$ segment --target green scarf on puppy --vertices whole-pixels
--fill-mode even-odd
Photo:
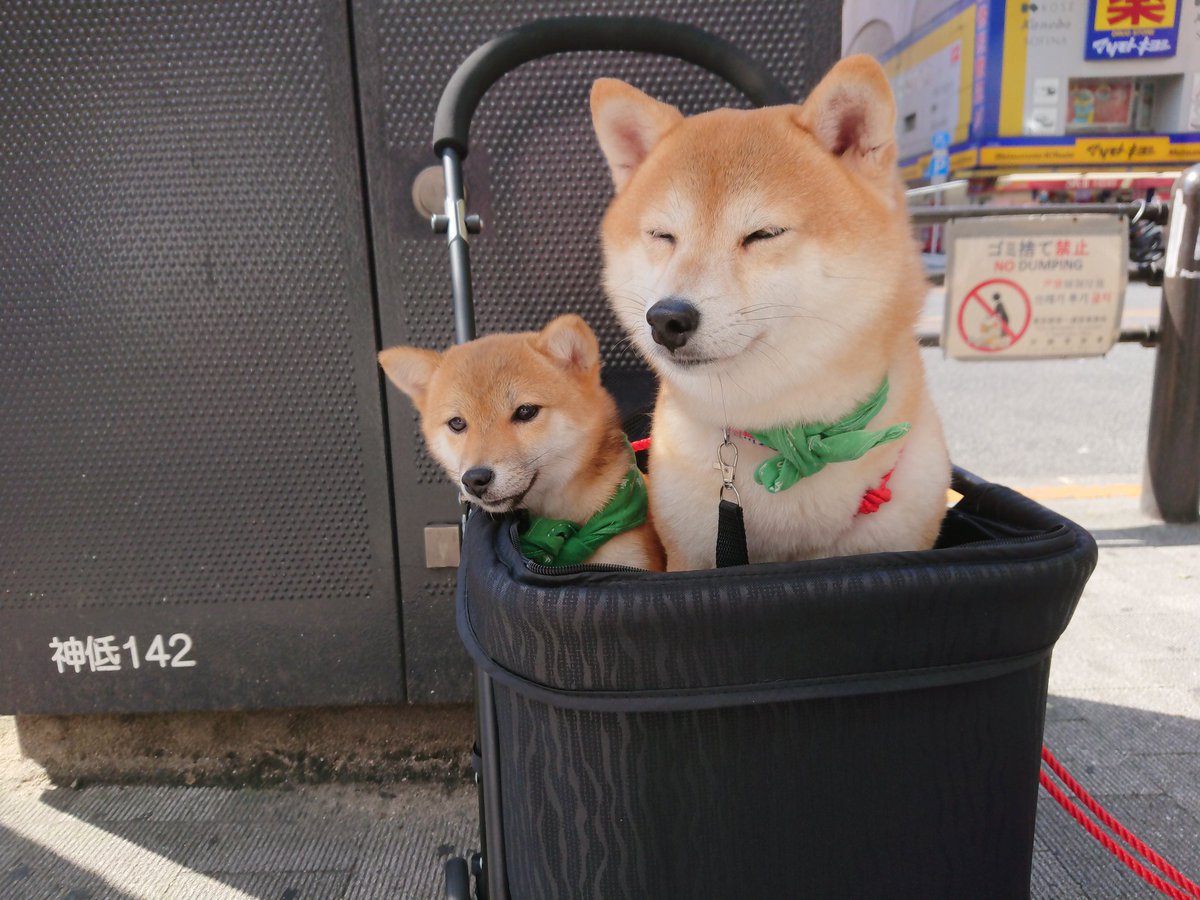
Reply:
[[[520,536],[521,551],[528,559],[545,566],[565,567],[582,563],[611,538],[640,526],[646,521],[648,506],[646,484],[635,461],[623,478],[614,494],[602,509],[582,524],[566,520],[532,516]],[[629,447],[630,455],[633,459],[633,449]]]

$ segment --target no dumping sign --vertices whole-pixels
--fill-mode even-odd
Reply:
[[[1005,217],[955,220],[947,225],[946,311],[942,343],[946,356],[961,359],[994,359],[1092,356],[1106,354],[1119,335],[1125,285],[1128,234],[1125,220],[1114,215]]]

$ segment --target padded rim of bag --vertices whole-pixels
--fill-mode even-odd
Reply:
[[[1098,556],[1094,539],[1086,530],[1005,487],[977,482],[947,516],[947,526],[969,542],[927,551],[889,553],[682,573],[586,572],[561,576],[530,573],[515,545],[515,520],[473,516],[467,530],[458,591],[459,635],[476,663],[500,683],[557,707],[622,711],[713,708],[777,700],[878,693],[979,680],[1022,668],[1046,657],[1068,623]]]
[[[733,44],[699,28],[649,17],[625,16],[572,16],[535,21],[507,32],[480,46],[458,67],[443,92],[435,116],[433,148],[436,156],[451,147],[464,159],[468,154],[470,122],[480,101],[488,89],[506,73],[534,59],[565,52],[594,51],[625,51],[650,53],[684,59],[724,79],[759,106],[793,103],[786,87],[762,65]]]

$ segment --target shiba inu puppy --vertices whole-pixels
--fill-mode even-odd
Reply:
[[[670,571],[714,566],[718,501],[724,480],[716,456],[727,435],[738,455],[732,481],[740,496],[751,562],[932,547],[944,512],[950,469],[940,421],[928,395],[913,327],[927,289],[896,169],[894,101],[886,77],[876,61],[860,55],[838,62],[803,105],[750,110],[717,110],[689,117],[617,80],[597,80],[590,97],[594,127],[617,189],[601,227],[607,293],[615,313],[660,378],[650,454],[651,498]]]
[[[615,402],[601,384],[598,340],[586,323],[577,315],[558,316],[540,332],[492,335],[440,352],[404,346],[383,350],[378,357],[387,377],[415,403],[429,450],[460,488],[464,499],[493,514],[526,508],[532,517],[520,540],[526,556],[544,565],[563,566],[584,562],[617,564],[660,571],[664,566],[662,550],[649,519],[645,487],[620,424]]]

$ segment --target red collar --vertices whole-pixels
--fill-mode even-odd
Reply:
[[[894,467],[882,476],[879,486],[867,489],[862,498],[858,510],[858,515],[865,515],[877,512],[881,507],[892,499],[892,493],[888,483],[894,471]],[[651,441],[649,437],[641,440],[632,442],[631,446],[636,453],[649,449]],[[756,444],[760,443],[750,435],[742,431],[731,429],[730,433]]]

